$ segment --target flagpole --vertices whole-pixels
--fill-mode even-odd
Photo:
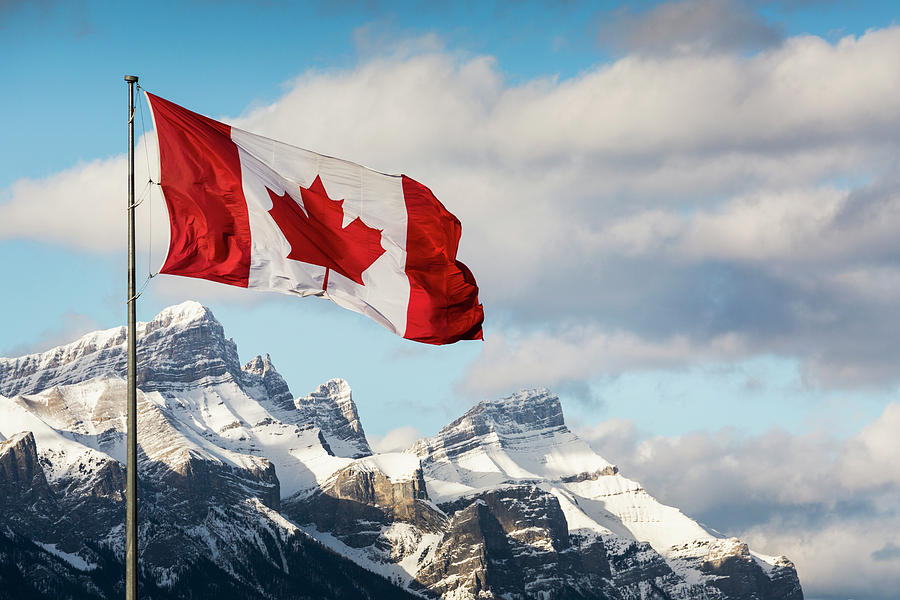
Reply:
[[[127,418],[126,545],[126,600],[138,600],[138,529],[137,506],[137,423],[136,382],[136,301],[135,268],[135,195],[134,172],[134,87],[138,80],[138,76],[126,75],[124,79],[128,85],[128,223],[128,295],[127,310],[128,316],[127,397]]]

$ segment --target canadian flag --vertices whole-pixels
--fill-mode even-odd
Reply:
[[[404,175],[386,175],[344,160],[328,157],[231,127],[188,110],[169,101],[148,93],[158,140],[161,187],[169,213],[171,233],[168,254],[160,273],[199,278],[246,288],[325,297],[343,307],[365,314],[404,338],[434,344],[447,344],[463,339],[482,339],[483,311],[473,275],[465,265],[455,259],[462,226],[427,187]]]

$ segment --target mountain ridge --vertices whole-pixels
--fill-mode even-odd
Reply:
[[[203,564],[226,573],[231,589],[253,589],[265,597],[279,581],[288,586],[291,557],[310,539],[347,559],[387,578],[399,593],[448,598],[680,598],[800,600],[802,591],[790,560],[753,553],[739,540],[717,536],[672,507],[663,506],[567,428],[559,398],[546,389],[524,390],[504,398],[482,401],[432,436],[418,441],[402,453],[372,453],[347,381],[331,379],[306,396],[295,397],[267,354],[241,364],[236,347],[209,309],[193,301],[170,307],[139,327],[139,406],[142,555],[154,584],[168,593]],[[45,352],[0,361],[0,493],[42,498],[44,503],[11,515],[0,511],[0,527],[87,565],[109,565],[122,557],[121,523],[124,446],[124,330],[117,328],[91,334]],[[47,484],[40,483],[34,456]],[[46,526],[47,519],[60,519],[60,525]]]

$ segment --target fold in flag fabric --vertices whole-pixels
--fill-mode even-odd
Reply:
[[[366,315],[400,336],[424,343],[445,344],[464,339],[482,339],[483,313],[475,280],[469,269],[455,258],[462,229],[459,220],[439,202],[427,187],[404,175],[386,175],[344,160],[328,157],[231,127],[188,110],[169,101],[147,93],[158,139],[161,187],[170,217],[170,245],[161,273],[193,277],[246,288],[325,297],[343,307]]]

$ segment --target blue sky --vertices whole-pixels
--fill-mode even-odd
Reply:
[[[541,384],[559,392],[571,423],[635,473],[664,486],[666,477],[627,453],[664,444],[673,453],[699,435],[749,469],[772,430],[783,431],[793,444],[839,456],[886,422],[898,400],[896,300],[900,299],[900,245],[895,241],[900,141],[898,6],[895,2],[690,0],[671,2],[465,2],[434,8],[431,3],[347,2],[0,3],[0,73],[4,147],[0,169],[0,249],[8,284],[1,301],[0,355],[39,350],[124,321],[125,73],[137,74],[148,90],[245,129],[424,181],[464,223],[460,255],[478,277],[486,312],[485,341],[431,348],[394,337],[373,322],[320,300],[261,294],[164,277],[152,281],[140,301],[139,318],[148,320],[163,307],[193,297],[208,305],[236,341],[243,360],[267,351],[297,396],[334,376],[349,380],[367,432],[378,437],[404,426],[429,435],[479,399]],[[762,541],[780,506],[803,511],[826,500],[791,500],[754,488],[772,502],[751,533]],[[724,513],[686,492],[667,499],[719,520]],[[139,224],[139,267],[146,276],[149,218]],[[827,511],[829,521],[803,524],[810,530],[846,524],[845,515]],[[151,265],[162,263],[160,225],[155,220]],[[825,597],[828,573],[809,571],[814,591]],[[849,587],[845,593],[880,599],[881,590]],[[891,562],[872,559],[873,578]]]
[[[350,69],[398,40],[434,36],[443,48],[462,57],[490,55],[509,85],[547,77],[564,80],[628,53],[603,39],[597,29],[625,15],[645,15],[655,3],[461,3],[437,10],[424,3],[401,4],[372,2],[296,5],[285,3],[156,3],[139,9],[96,2],[4,4],[0,34],[0,52],[7,57],[0,70],[4,87],[18,92],[0,97],[0,110],[17,116],[3,124],[7,150],[0,170],[0,190],[23,178],[40,179],[87,161],[122,154],[123,130],[115,115],[123,110],[123,73],[138,73],[147,88],[209,115],[236,117],[278,99],[294,78],[305,73]],[[477,343],[460,348],[413,348],[354,316],[310,300],[302,302],[271,297],[254,306],[255,323],[243,323],[243,306],[211,305],[240,345],[242,356],[269,351],[298,394],[330,376],[345,376],[356,387],[368,427],[377,433],[390,428],[373,405],[392,388],[381,375],[392,371],[391,380],[411,375],[446,407],[466,362],[478,359]],[[804,388],[796,361],[763,356],[726,370],[721,367],[646,371],[590,381],[587,402],[569,401],[567,409],[582,420],[612,416],[633,418],[655,433],[674,434],[695,428],[739,424],[754,431],[777,425],[796,431],[822,420],[821,392]],[[1,245],[19,289],[35,292],[4,296],[5,313],[17,316],[4,326],[0,347],[7,351],[40,343],[39,335],[67,331],[66,319],[111,326],[121,321],[117,300],[121,261],[113,254],[75,252],[59,245],[6,239]],[[787,36],[810,33],[830,40],[891,24],[897,13],[887,2],[764,3],[759,12],[773,29]],[[259,332],[284,321],[297,325],[297,336],[318,327],[323,317],[343,341],[328,344],[328,334],[312,335],[335,350],[306,357],[294,367],[296,345]],[[841,391],[857,411],[871,418],[880,412],[885,395]],[[152,284],[140,307],[141,318],[149,318],[169,300],[154,297]],[[433,430],[460,409],[456,406],[415,424],[425,431]],[[841,408],[828,407],[842,431],[849,433],[859,419],[843,420]],[[501,315],[488,303],[487,335]],[[746,408],[710,411],[711,404]],[[777,420],[770,417],[778,406],[788,406]],[[778,384],[744,385],[747,378]],[[413,357],[413,370],[396,356]],[[394,171],[405,170],[404,164],[386,165]],[[50,279],[44,269],[54,263]],[[357,337],[356,345],[342,342]]]
[[[4,86],[21,92],[2,95],[0,110],[21,116],[5,123],[5,139],[43,150],[9,154],[0,169],[0,185],[5,186],[22,177],[40,177],[82,161],[120,153],[121,133],[110,126],[112,114],[121,108],[121,73],[139,73],[149,89],[178,96],[183,102],[212,115],[238,115],[251,106],[277,99],[288,80],[310,69],[351,68],[365,53],[357,41],[371,31],[374,45],[396,36],[407,38],[436,33],[455,51],[495,56],[503,72],[514,82],[542,76],[570,77],[618,53],[598,39],[597,28],[621,12],[647,10],[653,2],[523,3],[462,2],[438,9],[427,3],[355,2],[351,0],[336,3],[228,2],[159,2],[148,5],[119,4],[116,8],[105,2],[5,2],[0,9],[0,50],[6,58],[0,68]],[[830,39],[888,25],[899,17],[890,1],[836,2],[765,3],[760,12],[790,35],[811,34]],[[52,114],[67,122],[64,136],[52,125]],[[240,23],[239,43],[228,34]]]

